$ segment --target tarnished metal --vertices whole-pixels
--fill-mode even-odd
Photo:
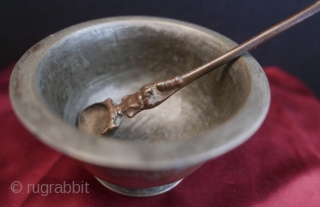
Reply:
[[[238,57],[244,53],[259,45],[293,26],[316,13],[320,10],[320,1],[318,1],[298,13],[268,29],[215,59],[187,73],[178,75],[171,79],[165,81],[150,83],[143,86],[134,94],[124,96],[120,104],[116,104],[109,98],[100,103],[97,103],[85,109],[80,115],[78,121],[78,125],[81,130],[89,134],[96,135],[102,135],[104,134],[111,135],[119,128],[120,124],[125,117],[131,118],[143,110],[154,108],[162,103],[179,90],[206,74],[217,68]]]
[[[121,126],[109,139],[100,139],[82,132],[76,126],[77,118],[83,109],[95,103],[103,101],[107,96],[118,102],[126,94],[134,94],[143,83],[156,82],[185,73],[206,63],[236,46],[233,41],[213,31],[191,24],[169,19],[146,17],[119,17],[92,21],[73,26],[50,36],[37,44],[24,54],[15,67],[10,82],[10,96],[14,110],[24,125],[42,141],[51,147],[83,163],[86,169],[101,180],[118,187],[125,192],[143,192],[142,196],[150,196],[154,192],[161,193],[171,188],[178,181],[189,175],[206,161],[227,152],[243,143],[259,128],[267,113],[270,101],[270,93],[267,79],[261,67],[253,57],[248,53],[210,73],[179,91],[169,99],[152,110],[148,110],[122,122]]]

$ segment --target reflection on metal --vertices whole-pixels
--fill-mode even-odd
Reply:
[[[168,184],[160,186],[148,188],[131,188],[115,185],[105,181],[97,177],[95,177],[101,184],[112,191],[113,191],[120,194],[132,197],[149,197],[161,194],[166,192],[177,186],[182,180],[182,179],[178,181]]]

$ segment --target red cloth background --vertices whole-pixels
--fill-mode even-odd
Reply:
[[[270,83],[272,97],[270,110],[260,129],[244,144],[232,151],[216,159],[209,161],[194,173],[186,178],[174,189],[164,194],[155,197],[139,199],[122,196],[109,191],[96,181],[94,177],[75,161],[51,149],[40,142],[24,128],[12,111],[8,95],[8,88],[9,78],[13,65],[4,70],[0,71],[0,147],[0,206],[7,206],[146,206],[150,207],[161,206],[221,206],[225,207],[230,206],[260,206],[320,206],[320,103],[305,85],[296,78],[275,67],[268,67],[264,68]],[[73,180],[75,184],[88,183],[88,193],[66,194],[52,192],[45,196],[40,193],[27,192],[27,184],[55,184],[72,183]],[[10,188],[13,181],[19,181],[23,187],[20,193],[13,193]]]

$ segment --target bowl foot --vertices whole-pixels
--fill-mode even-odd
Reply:
[[[110,190],[120,194],[132,197],[149,197],[161,194],[166,192],[172,189],[180,183],[183,179],[180,180],[172,183],[160,186],[148,188],[131,188],[123,187],[118,185],[112,184],[101,179],[97,177],[95,177],[101,184]]]

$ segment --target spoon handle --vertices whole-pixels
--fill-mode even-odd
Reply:
[[[264,31],[248,40],[242,44],[232,49],[221,56],[189,72],[182,75],[177,76],[172,79],[157,83],[157,86],[160,91],[165,91],[174,89],[178,90],[204,75],[234,59],[238,57],[244,53],[261,44],[284,31],[301,22],[311,16],[320,11],[320,0],[319,0],[314,3],[301,11],[281,22]]]
[[[120,110],[130,118],[134,116],[142,110],[154,108],[163,102],[180,89],[197,79],[228,62],[238,57],[244,53],[268,40],[309,17],[320,11],[320,0],[317,1],[301,11],[281,22],[257,35],[227,52],[221,56],[185,74],[177,76],[171,79],[165,81],[154,83],[150,83],[141,87],[136,93],[124,97],[121,103],[116,107],[118,112]]]

